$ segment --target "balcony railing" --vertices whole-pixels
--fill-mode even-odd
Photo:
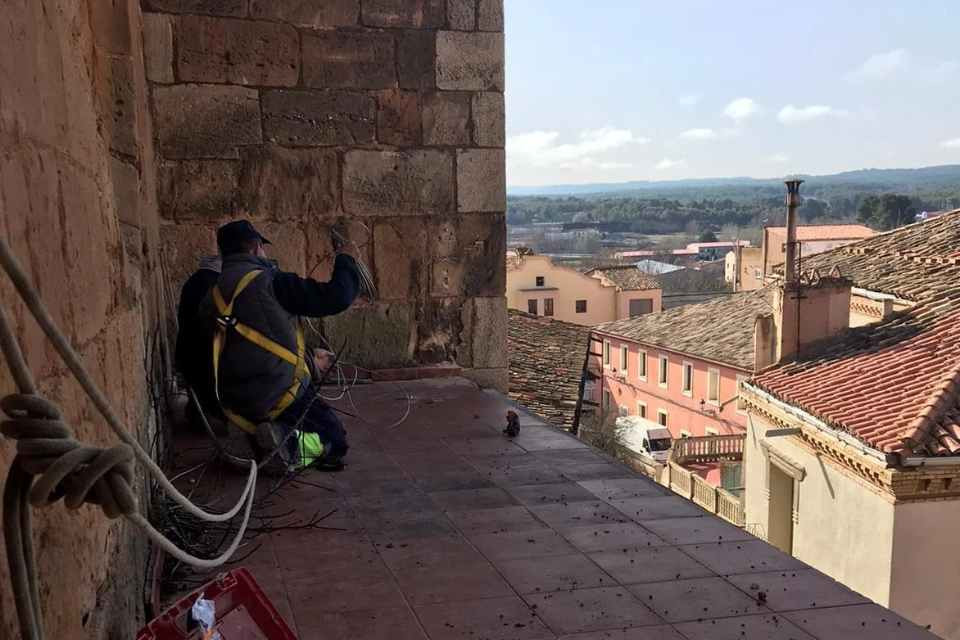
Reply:
[[[681,465],[693,463],[706,463],[742,460],[745,438],[745,434],[734,434],[732,435],[723,435],[681,438],[673,441],[673,447],[671,453],[671,460]]]
[[[661,474],[661,483],[669,487],[676,493],[694,502],[705,509],[740,527],[745,525],[743,505],[739,497],[721,488],[711,485],[704,479],[671,460],[665,468],[665,473]]]

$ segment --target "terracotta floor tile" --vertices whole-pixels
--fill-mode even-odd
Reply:
[[[578,484],[596,495],[600,500],[609,501],[651,496],[661,497],[665,495],[663,488],[651,480],[635,477],[633,478],[616,478],[580,481]]]
[[[748,540],[750,541],[700,544],[680,547],[683,551],[704,564],[721,576],[745,573],[794,570],[807,568],[803,563],[760,540]]]
[[[509,533],[486,534],[469,537],[470,539],[485,556],[492,561],[496,561],[519,558],[529,558],[571,554],[578,551],[559,534],[549,529]]]
[[[476,471],[467,472],[463,471],[440,471],[438,472],[426,472],[422,475],[414,475],[413,480],[418,487],[426,492],[432,492],[489,488],[494,487],[494,483],[487,477]]]
[[[869,603],[868,599],[858,594],[841,584],[814,570],[799,570],[787,572],[776,572],[735,575],[727,579],[753,598],[759,598],[760,593],[764,593],[765,605],[773,611],[786,611]]]
[[[556,450],[538,451],[534,453],[535,458],[540,461],[558,467],[570,467],[588,464],[594,464],[609,463],[611,460],[596,450],[589,448],[584,449],[568,450]]]
[[[609,574],[623,584],[643,583],[713,576],[713,572],[675,547],[663,546],[653,546],[645,548],[599,552],[590,554],[591,558]]]
[[[507,455],[525,453],[523,449],[501,435],[495,434],[488,437],[480,438],[459,438],[447,440],[446,444],[456,453],[468,458],[472,456]]]
[[[561,636],[558,640],[685,640],[682,636],[670,626],[661,626],[608,630]]]
[[[554,528],[559,529],[596,524],[610,524],[620,522],[629,522],[629,519],[620,512],[603,502],[596,501],[590,502],[585,501],[563,504],[554,504],[535,507],[531,507],[531,511]]]
[[[303,620],[299,625],[299,637],[306,640],[425,640],[426,637],[412,612],[407,608],[396,608],[332,613],[305,609],[300,613]]]
[[[876,604],[867,604],[844,607],[828,608],[789,613],[784,616],[803,629],[811,633],[819,640],[933,640],[931,633]],[[935,633],[947,630],[931,629]]]
[[[628,589],[665,620],[672,623],[726,617],[769,613],[769,611],[744,593],[721,578],[715,577],[702,578],[633,585]]]
[[[529,606],[516,596],[466,602],[448,603],[414,607],[431,640],[551,640],[556,637],[543,623]]]
[[[548,484],[565,483],[567,479],[562,472],[542,464],[526,464],[521,466],[512,466],[487,472],[485,476],[491,481],[500,486],[507,487],[540,484]]]
[[[532,606],[536,605],[537,615],[555,632],[559,635],[590,631],[662,624],[662,620],[625,589],[621,587],[610,587],[525,596],[525,600]]]
[[[583,552],[612,551],[662,545],[667,544],[650,531],[635,523],[610,523],[601,525],[591,525],[564,529],[560,531],[561,535]]]
[[[614,580],[587,557],[581,554],[570,555],[502,560],[494,563],[496,567],[510,584],[518,593],[526,594],[609,586],[615,586]]]
[[[669,543],[678,545],[743,540],[756,540],[756,538],[742,529],[717,518],[684,518],[661,519],[644,521],[642,525]]]
[[[449,516],[451,520],[465,535],[472,536],[483,534],[528,531],[533,531],[546,528],[544,524],[535,518],[527,508],[520,506],[513,506],[490,509],[484,509],[450,512]]]
[[[536,506],[548,504],[587,501],[595,501],[597,497],[576,483],[557,483],[555,484],[541,484],[509,487],[508,491],[522,504],[529,506]]]
[[[357,568],[335,572],[321,565],[317,569],[317,575],[286,581],[287,592],[294,615],[299,622],[304,611],[340,612],[384,608],[399,608],[405,606],[405,602],[390,573],[385,566],[361,570]]]
[[[634,520],[640,522],[647,520],[681,517],[699,517],[708,516],[707,512],[691,501],[675,496],[667,496],[657,497],[652,496],[627,499],[610,500],[610,504]]]
[[[458,558],[450,558],[449,562],[406,568],[395,573],[400,589],[410,602],[415,605],[449,602],[463,602],[489,598],[510,596],[514,592],[496,570],[484,559],[472,562]]]
[[[502,489],[498,488],[445,491],[429,493],[430,497],[437,506],[446,511],[458,511],[475,509],[494,508],[509,506],[515,506],[520,504],[514,497]]]
[[[554,428],[538,426],[522,427],[520,434],[512,440],[513,443],[529,451],[586,449],[590,448],[587,444],[579,440],[575,436],[563,433]]]
[[[563,475],[568,479],[574,481],[584,481],[602,479],[629,478],[635,478],[635,474],[625,467],[619,464],[613,463],[597,463],[573,466],[563,469]]]
[[[689,640],[815,640],[811,636],[800,629],[784,617],[776,614],[737,617],[676,624],[675,628]],[[826,640],[824,637],[817,640]]]

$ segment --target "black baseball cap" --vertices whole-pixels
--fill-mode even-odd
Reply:
[[[232,253],[239,253],[245,251],[249,242],[256,239],[264,244],[270,244],[269,240],[257,231],[250,221],[242,219],[223,224],[217,231],[217,243],[221,255],[228,255]]]

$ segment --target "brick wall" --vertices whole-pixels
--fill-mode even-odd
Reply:
[[[158,310],[163,304],[157,266],[159,228],[155,197],[156,174],[141,43],[140,11],[136,0],[22,0],[4,3],[0,39],[0,231],[36,283],[56,322],[63,328],[129,428],[145,443],[151,442],[157,422],[148,380],[160,380],[166,355],[158,330]],[[122,521],[106,521],[99,508],[83,507],[71,513],[61,503],[35,512],[35,536],[47,638],[132,638],[143,618],[145,542]],[[60,403],[79,440],[105,445],[116,441],[25,311],[4,275],[0,275],[0,299],[13,318],[25,354],[43,393]],[[19,637],[5,558],[0,564],[0,638]],[[14,443],[0,439],[0,484],[14,455]],[[13,383],[0,357],[0,396],[14,391]]]
[[[479,382],[506,386],[504,107],[503,20],[502,0],[143,0],[146,71],[150,81],[159,161],[158,191],[165,279],[173,292],[194,268],[198,254],[214,252],[213,232],[220,223],[238,216],[250,217],[274,243],[273,254],[285,269],[326,278],[332,261],[327,228],[338,218],[347,218],[361,254],[375,276],[381,297],[325,322],[335,345],[347,341],[346,359],[373,368],[456,362]]]

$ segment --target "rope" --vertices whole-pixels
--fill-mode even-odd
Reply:
[[[199,508],[176,489],[150,457],[125,429],[104,395],[93,381],[74,350],[55,324],[4,240],[0,238],[0,262],[28,308],[81,386],[123,444],[108,448],[85,446],[76,440],[55,405],[37,395],[36,385],[8,320],[4,307],[0,303],[0,345],[19,392],[0,400],[0,408],[10,417],[0,425],[0,433],[17,440],[17,453],[10,467],[3,495],[3,529],[8,563],[22,638],[29,640],[43,640],[44,634],[32,537],[31,506],[47,506],[63,498],[67,508],[76,509],[86,502],[99,505],[108,518],[124,517],[142,529],[153,542],[179,561],[201,568],[213,568],[221,565],[233,555],[246,532],[252,509],[258,466],[251,462],[248,480],[243,493],[234,508],[224,514],[211,514]],[[131,486],[135,480],[132,464],[138,458],[176,503],[193,515],[206,521],[219,522],[229,520],[245,505],[242,524],[228,549],[217,558],[200,559],[181,550],[158,531],[137,511],[136,496]]]

